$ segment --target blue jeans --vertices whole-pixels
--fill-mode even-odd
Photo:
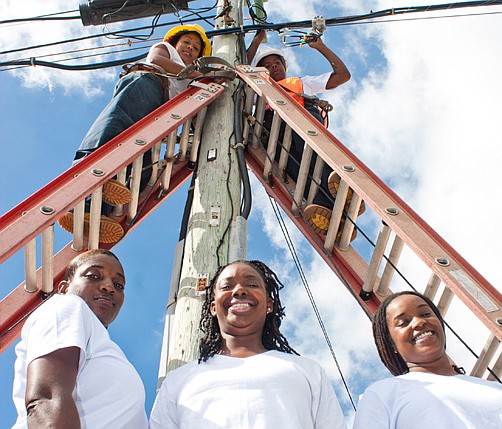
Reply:
[[[84,138],[76,153],[73,163],[75,163],[112,139],[160,106],[165,102],[163,87],[152,74],[136,72],[128,74],[120,79],[116,84],[113,96],[94,122]],[[144,155],[140,189],[144,189],[151,176],[151,151],[147,151]],[[103,214],[109,213],[112,209],[103,203]]]

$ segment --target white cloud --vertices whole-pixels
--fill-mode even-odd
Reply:
[[[38,89],[47,88],[52,92],[57,88],[63,89],[64,93],[73,92],[91,98],[101,93],[103,87],[109,86],[116,78],[116,72],[110,69],[84,72],[80,71],[64,71],[52,68],[38,66],[17,68],[9,72],[21,80],[23,87],[31,89]],[[69,21],[34,21],[12,24],[3,27],[4,31],[0,35],[0,49],[5,51],[15,49],[24,48],[66,40],[99,33],[98,27],[84,27],[79,19]],[[46,3],[33,0],[25,0],[21,2],[13,0],[4,0],[0,5],[0,14],[3,19],[26,18],[64,11],[69,11],[77,9],[80,2],[76,0],[66,1],[60,0],[51,2],[50,9]],[[62,52],[73,51],[100,46],[102,42],[97,39],[91,39],[73,43],[53,46],[46,48],[31,49],[4,55],[2,61],[35,58],[39,60],[51,62],[58,62],[62,57],[52,55]],[[99,56],[83,59],[77,62],[62,63],[71,65],[105,61],[104,57]],[[76,52],[69,55],[74,56],[89,54]],[[76,11],[68,16],[78,16],[80,12]]]
[[[497,185],[501,182],[502,140],[500,127],[502,88],[499,72],[502,68],[501,35],[499,27],[499,17],[486,16],[410,21],[358,27],[344,37],[346,44],[335,49],[348,64],[354,64],[351,82],[326,95],[334,107],[331,130],[352,151],[394,190],[495,286],[501,283],[498,265],[502,255],[500,245],[502,234],[496,220],[502,208],[502,204],[497,197]],[[352,315],[363,314],[350,296],[343,293],[338,281],[317,257],[305,255],[304,263],[309,265],[307,278],[313,279],[311,285],[326,323],[335,338],[343,338],[340,361],[349,374],[362,374],[362,370],[377,361],[367,319],[351,321]],[[285,291],[289,314],[301,315],[304,319],[288,321],[288,328],[296,339],[303,338],[298,349],[316,358],[326,367],[330,368],[329,355],[317,352],[313,345],[322,342],[316,320],[309,313],[309,304],[300,293],[302,287],[297,280],[292,292]],[[488,332],[474,318],[465,315],[466,309],[455,299],[447,318],[479,353]],[[425,265],[405,251],[400,264],[406,275],[420,290],[424,289],[430,273]],[[449,352],[458,363],[470,370],[473,360],[462,346],[448,333]],[[309,74],[315,64],[301,59],[306,51],[291,50],[291,74]],[[279,243],[276,225],[264,227],[274,243]],[[360,220],[363,227],[375,226],[370,215],[366,214]],[[376,239],[376,228],[370,230],[370,238]],[[402,288],[406,285],[397,278],[396,287]],[[387,2],[380,2],[380,10],[388,7]],[[330,289],[324,279],[338,287]],[[330,28],[325,37],[332,37],[333,32]],[[414,18],[427,16],[419,13]],[[287,17],[294,20],[294,13]],[[366,69],[371,64],[375,69]]]

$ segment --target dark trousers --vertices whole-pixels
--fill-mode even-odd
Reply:
[[[298,176],[305,143],[296,132],[292,132],[292,141],[286,167],[286,172],[291,179],[296,183],[298,180]],[[333,170],[326,164],[324,164],[321,175],[320,185],[317,193],[313,200],[313,203],[332,209],[333,203],[333,198],[328,189],[328,180],[329,176]],[[286,123],[283,123],[280,130],[275,158],[278,163],[279,160]],[[264,127],[270,132],[273,115],[273,110],[267,110],[264,119]],[[311,105],[305,107],[319,122],[324,123],[320,113],[317,107]],[[313,153],[309,170],[309,177],[312,177],[317,158],[317,154]],[[311,186],[312,180],[307,180],[306,186],[304,192],[304,198],[307,198]],[[268,134],[264,140],[264,146],[267,147],[268,139]]]

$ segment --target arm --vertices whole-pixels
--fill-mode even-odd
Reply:
[[[327,90],[333,89],[345,83],[350,80],[351,76],[349,71],[346,66],[340,58],[330,49],[326,46],[319,36],[317,39],[307,44],[312,48],[315,49],[321,53],[329,62],[333,70],[331,75],[326,85]]]
[[[173,399],[173,393],[169,394],[168,389],[169,377],[167,377],[162,384],[154,403],[151,413],[149,423],[149,429],[180,428],[179,416],[177,414],[177,407]]]
[[[67,347],[53,352],[32,361],[29,365],[27,370],[26,401],[28,428],[43,428],[48,427],[58,429],[80,429],[80,419],[76,405],[72,395],[76,382],[78,370],[80,351],[79,347]]]
[[[386,405],[381,397],[371,390],[367,390],[362,396],[358,404],[353,429],[364,429],[368,428],[377,429],[391,429],[391,420]]]
[[[152,63],[159,66],[167,73],[173,74],[177,74],[182,71],[185,67],[177,63],[171,59],[168,49],[164,45],[160,44],[152,48],[150,52],[150,58]],[[196,77],[201,76],[201,73],[194,71],[187,77],[191,79]]]
[[[318,398],[313,401],[318,403],[317,409],[315,413],[315,429],[347,429],[347,427],[343,413],[332,385],[323,369],[321,369],[320,374],[321,377],[317,394]]]
[[[248,49],[247,50],[247,64],[251,64],[253,60],[260,45],[265,38],[266,36],[266,31],[264,30],[259,30],[255,35]]]

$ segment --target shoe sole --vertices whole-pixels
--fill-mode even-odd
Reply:
[[[340,177],[337,173],[333,171],[330,175],[328,179],[328,189],[332,196],[336,198],[339,186],[340,181]],[[353,195],[353,191],[350,187],[347,193],[346,203],[344,208],[346,212],[350,205]],[[364,201],[361,201],[360,207],[358,212],[358,216],[364,213],[366,209]]]
[[[312,204],[305,207],[304,214],[309,224],[314,231],[315,232],[322,235],[326,235],[329,227],[330,220],[332,215],[332,211],[325,207],[316,204]],[[337,231],[336,240],[340,239],[342,235],[342,232],[345,221],[344,219],[341,219],[338,232]],[[357,237],[357,231],[354,227],[351,237],[350,242],[351,242]]]
[[[328,234],[327,233],[331,217],[332,211],[322,206],[314,204],[306,206],[304,213],[307,220],[312,229],[317,233],[324,235]]]
[[[103,215],[101,217],[99,235],[99,242],[108,244],[118,242],[124,235],[124,229],[118,222]],[[73,222],[74,216],[73,212],[68,212],[57,221],[64,230],[73,234]],[[89,237],[90,214],[86,213],[84,216],[84,236]]]
[[[131,192],[127,187],[116,180],[112,179],[103,185],[102,197],[103,201],[111,205],[121,205],[129,203],[131,200]]]

